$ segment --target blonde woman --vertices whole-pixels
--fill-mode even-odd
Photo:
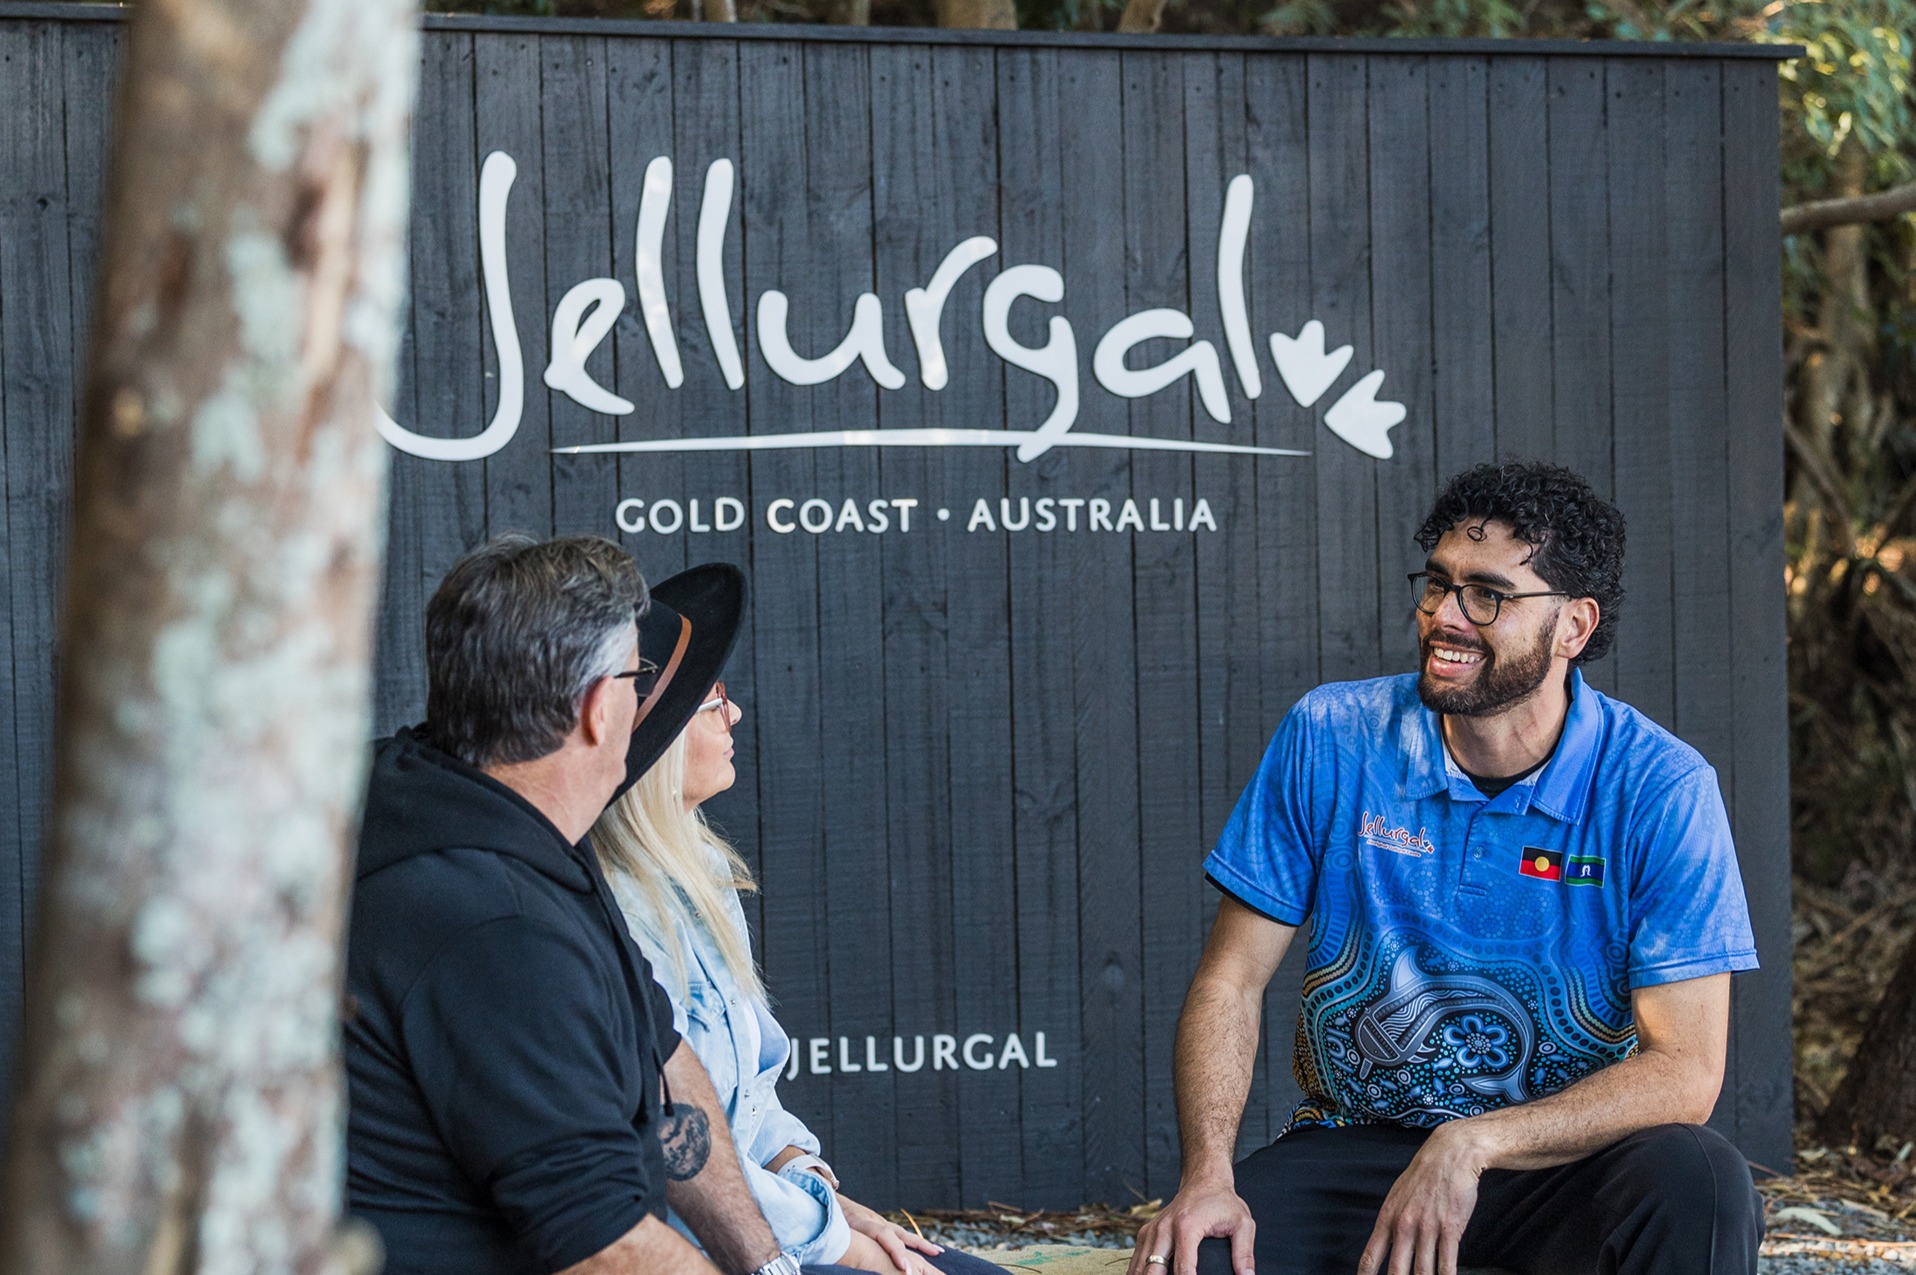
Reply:
[[[641,779],[603,814],[590,836],[630,930],[672,1002],[676,1029],[698,1054],[726,1111],[748,1182],[781,1247],[811,1273],[843,1268],[887,1275],[1000,1275],[1000,1268],[957,1251],[942,1249],[839,1193],[816,1136],[780,1103],[774,1087],[790,1056],[791,1041],[773,1016],[751,949],[738,891],[757,888],[743,859],[704,821],[699,806],[734,783],[732,728],[742,715],[717,678],[735,638],[744,584],[735,568],[708,564],[655,585],[641,634],[641,649],[674,652],[648,687],[642,684],[640,715],[632,746],[633,756],[657,755]],[[697,1242],[674,1214],[667,1220]]]

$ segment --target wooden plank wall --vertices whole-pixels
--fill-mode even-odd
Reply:
[[[422,713],[421,608],[442,572],[467,546],[500,531],[619,533],[653,579],[705,559],[746,563],[754,585],[748,629],[726,681],[744,710],[737,787],[712,805],[766,887],[749,906],[772,989],[805,1063],[784,1088],[858,1197],[880,1205],[1124,1203],[1173,1189],[1178,1161],[1169,1063],[1176,1015],[1216,901],[1197,871],[1284,710],[1316,682],[1406,669],[1413,650],[1401,576],[1421,559],[1410,539],[1440,478],[1496,455],[1544,456],[1580,467],[1631,519],[1629,604],[1616,654],[1592,675],[1692,741],[1717,765],[1735,821],[1766,971],[1737,981],[1732,1076],[1716,1120],[1758,1162],[1787,1163],[1790,1065],[1781,548],[1774,67],[1738,59],[1413,51],[728,38],[440,26],[426,37],[415,160],[411,317],[394,414],[419,433],[471,436],[491,417],[501,376],[478,279],[476,193],[487,154],[515,158],[506,251],[529,388],[517,439],[486,461],[452,464],[396,455],[376,712],[383,730]],[[7,506],[0,524],[0,703],[0,1045],[9,1049],[46,798],[56,587],[118,23],[0,18],[0,454]],[[873,427],[1029,427],[1051,410],[1052,389],[986,351],[976,317],[989,278],[1024,261],[1063,271],[1063,306],[1020,301],[1013,331],[1036,345],[1052,312],[1073,319],[1085,378],[1077,429],[1309,449],[1304,459],[1058,450],[1029,465],[987,448],[552,456],[548,448],[619,439]],[[1356,353],[1345,383],[1375,366],[1410,412],[1388,462],[1347,447],[1284,393],[1264,343],[1315,318]],[[1213,423],[1186,382],[1142,400],[1117,399],[1090,380],[1090,349],[1116,319],[1154,306],[1184,309],[1223,356],[1234,420]],[[553,309],[572,284],[597,275],[624,280],[633,299],[589,368],[639,409],[622,419],[589,412],[540,384]],[[909,382],[885,393],[859,368],[813,389],[784,383],[765,364],[749,309],[771,288],[790,296],[794,346],[811,356],[838,344],[861,291],[882,298],[886,349]],[[1210,501],[1216,533],[967,532],[972,505],[1052,496]],[[686,380],[669,390],[634,306],[634,227],[646,164],[663,154],[675,163],[664,268]],[[1239,387],[1217,318],[1216,237],[1227,183],[1242,172],[1256,181],[1246,286],[1266,393],[1253,404]],[[708,164],[737,163],[724,286],[747,382],[726,388],[697,306],[696,221]],[[963,275],[946,308],[947,389],[922,387],[901,297],[970,234],[994,238],[998,256]],[[917,498],[910,533],[774,534],[763,519],[771,500]],[[1294,961],[1275,985],[1244,1144],[1268,1140],[1290,1104]],[[618,500],[743,500],[745,526],[707,533],[618,532]],[[939,1035],[989,1037],[990,1069],[932,1061]],[[1053,1067],[997,1066],[1012,1032],[1035,1065],[1038,1033]]]

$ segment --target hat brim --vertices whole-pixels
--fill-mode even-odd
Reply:
[[[738,567],[723,562],[692,567],[651,587],[649,609],[640,623],[640,657],[661,668],[652,694],[643,702],[628,751],[626,777],[614,800],[656,763],[698,711],[737,643],[745,599],[745,576]]]

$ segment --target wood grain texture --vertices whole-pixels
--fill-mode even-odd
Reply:
[[[1005,798],[1013,786],[1013,718],[1018,709],[1008,678],[1013,637],[1008,580],[1009,535],[980,534],[954,541],[946,565],[946,686],[953,689],[948,700],[954,962],[959,971],[954,1010],[965,1033],[988,1032],[1001,1038],[1017,1026],[1017,926],[1014,810]],[[952,222],[936,253],[975,233],[1000,238],[992,197],[997,177],[995,55],[984,49],[933,50],[929,71],[933,153],[945,171]],[[999,1048],[997,1070],[983,1073],[968,1066],[960,1076],[960,1167],[967,1198],[1024,1198],[1024,1154],[1018,1123],[1026,1070]],[[1006,418],[1005,376],[975,342],[970,298],[982,298],[984,270],[973,270],[955,302],[948,304],[948,340],[971,351],[941,394],[955,424],[1000,423]],[[959,514],[981,498],[998,504],[1007,494],[1008,453],[997,449],[962,449],[946,455],[937,503]]]
[[[1494,310],[1490,353],[1494,383],[1497,457],[1546,458],[1555,454],[1552,370],[1554,363],[1551,293],[1551,223],[1548,94],[1549,63],[1539,57],[1497,57],[1489,61],[1489,151],[1492,294]]]
[[[1434,276],[1430,68],[1424,58],[1373,59],[1369,68],[1371,95],[1369,161],[1373,349],[1388,352],[1389,369],[1379,396],[1406,405],[1407,419],[1392,430],[1395,452],[1388,465],[1377,464],[1378,673],[1415,668],[1417,640],[1413,609],[1403,579],[1423,566],[1424,554],[1414,540],[1428,511],[1424,493],[1433,493],[1449,474],[1437,471],[1437,438],[1433,410],[1433,381],[1442,374],[1435,370],[1433,292]]]
[[[76,426],[75,358],[84,338],[75,332],[66,107],[66,37],[90,35],[50,21],[8,28],[0,42],[0,102],[16,104],[0,110],[0,170],[10,175],[0,203],[0,402],[4,407],[7,438],[5,481],[12,690],[10,703],[14,780],[9,807],[0,818],[13,823],[15,856],[0,885],[0,1011],[9,1025],[19,1021],[25,943],[33,916],[48,809],[53,755],[59,591],[66,552]],[[100,194],[97,152],[80,137],[81,196],[97,205]],[[98,221],[91,207],[79,234]]]
[[[1131,592],[1137,675],[1140,912],[1137,916],[1144,1058],[1144,1195],[1161,1197],[1176,1189],[1180,1160],[1171,1062],[1177,1015],[1200,948],[1205,887],[1192,854],[1199,832],[1200,745],[1194,536],[1153,534],[1136,538]],[[1130,249],[1127,314],[1163,306],[1186,312],[1221,360],[1228,358],[1218,320],[1214,263],[1224,179],[1215,156],[1219,111],[1213,58],[1200,54],[1187,58],[1125,58],[1123,63],[1125,110],[1124,238]],[[1193,384],[1188,377],[1166,390],[1129,403],[1129,433],[1155,437],[1218,438],[1219,426],[1200,405]],[[1173,499],[1194,503],[1192,457],[1144,454],[1131,459],[1132,487],[1147,522],[1155,509],[1170,526]],[[1168,357],[1167,342],[1154,340],[1130,357],[1134,364]],[[1165,197],[1164,174],[1183,174],[1183,199]],[[1184,111],[1164,110],[1158,105],[1182,99]]]
[[[1216,842],[1268,739],[1262,694],[1259,533],[1267,513],[1276,513],[1262,501],[1260,468],[1304,470],[1304,463],[1283,457],[1245,464],[1230,457],[1194,457],[1192,493],[1233,511],[1217,532],[1195,536],[1196,564],[1196,715],[1198,824],[1191,842],[1162,849],[1171,867],[1195,879],[1197,866]],[[1223,203],[1230,183],[1242,174],[1252,180],[1253,208],[1243,276],[1254,347],[1266,329],[1261,304],[1269,301],[1266,258],[1274,253],[1280,218],[1271,205],[1281,197],[1278,185],[1251,172],[1251,59],[1229,54],[1185,59],[1186,93],[1203,111],[1187,106],[1184,132],[1192,207],[1189,232],[1193,318],[1220,349],[1234,417],[1227,426],[1201,419],[1203,436],[1258,446],[1259,414],[1267,405],[1299,415],[1260,350],[1261,395],[1248,399],[1224,342],[1215,266]],[[1241,1126],[1259,1145],[1268,1139],[1272,1089],[1256,1076]],[[1198,941],[1188,946],[1183,959],[1193,961],[1215,916],[1220,896],[1207,885],[1199,891]]]
[[[1320,680],[1319,561],[1314,551],[1319,511],[1315,455],[1308,459],[1265,457],[1256,461],[1256,644],[1259,687],[1246,697],[1257,712],[1257,751],[1235,761],[1228,785],[1233,800],[1251,778],[1278,723],[1295,702]],[[1304,56],[1246,59],[1247,166],[1263,202],[1249,250],[1247,291],[1257,335],[1278,332],[1295,337],[1315,312],[1311,241],[1309,66]],[[1239,1135],[1241,1152],[1261,1146],[1281,1130],[1299,1096],[1291,1068],[1306,942],[1300,933],[1265,998],[1263,1040],[1254,1087],[1266,1096],[1262,1133],[1247,1120]],[[1314,451],[1335,443],[1274,375],[1253,411],[1256,445]],[[1326,337],[1332,349],[1342,339]]]
[[[951,814],[951,700],[972,682],[952,686],[947,674],[951,638],[946,584],[951,540],[933,521],[934,492],[944,493],[944,454],[936,449],[892,449],[879,457],[883,493],[922,499],[913,531],[880,537],[884,596],[882,693],[890,711],[884,733],[887,842],[890,862],[888,943],[894,987],[909,990],[893,1016],[907,1049],[954,1030],[960,973],[954,941],[953,894],[957,868]],[[962,235],[987,231],[994,210],[969,181],[974,160],[939,144],[944,122],[922,86],[933,73],[930,50],[874,47],[870,67],[873,111],[890,125],[873,133],[873,167],[892,176],[872,190],[877,291],[889,300],[925,283],[946,250]],[[896,1194],[904,1202],[954,1190],[962,1179],[960,1077],[928,1060],[911,1076],[909,1134],[896,1147]],[[875,409],[880,427],[959,426],[972,423],[951,389],[937,395],[918,393],[916,360],[901,362],[908,370],[907,401],[881,394]],[[893,299],[887,307],[887,347],[903,354],[911,348],[902,310]],[[947,351],[966,385],[981,374],[983,360],[953,341]],[[976,299],[984,284],[967,279],[959,296]],[[946,337],[956,336],[956,322],[946,320]]]
[[[1071,625],[1061,623],[1052,583],[1068,576],[1075,552],[1070,537],[1009,537],[1010,613],[1019,1024],[1029,1040],[1043,1030],[1052,1058],[1083,1058],[1078,975],[1078,741]],[[1066,252],[1064,214],[1056,193],[1056,175],[1062,167],[1061,114],[1071,110],[1071,99],[1061,92],[1056,52],[1006,49],[997,55],[996,74],[1000,119],[999,220],[1002,263],[1062,262]],[[1025,1199],[1035,1206],[1059,1201],[1067,1208],[1081,1194],[1084,1154],[1082,1069],[1062,1065],[1023,1077],[1021,1100]],[[1072,491],[1071,455],[1055,451],[1033,465],[1013,465],[1007,479],[1009,498],[1035,500]],[[1051,412],[1056,391],[1028,372],[1004,372],[1005,419],[1020,426],[1040,422]]]
[[[750,433],[747,395],[726,384],[699,306],[695,261],[699,213],[708,171],[720,159],[738,164],[742,153],[740,72],[737,45],[723,42],[609,41],[614,182],[615,206],[622,263],[630,259],[636,227],[638,181],[653,157],[667,153],[673,158],[676,189],[667,231],[665,271],[685,377],[682,389],[667,394],[661,372],[634,314],[622,318],[616,333],[621,382],[640,410],[622,422],[621,438],[673,432],[695,437]],[[651,580],[703,562],[752,563],[754,537],[764,529],[749,516],[735,529],[718,531],[712,498],[729,492],[753,509],[752,464],[744,454],[706,453],[690,456],[643,454],[619,458],[620,496],[642,499],[700,497],[709,533],[621,535]],[[751,689],[757,685],[757,629],[746,624],[726,669],[727,687],[739,689],[747,718],[737,730],[736,784],[704,808],[762,878],[757,734],[765,722]],[[744,245],[735,190],[721,253],[727,305],[736,349],[747,351]],[[763,892],[743,900],[757,952],[764,953]],[[619,277],[631,282],[634,273],[622,265]]]
[[[1731,1070],[1726,1087],[1733,1087],[1740,1144],[1753,1161],[1787,1172],[1790,1164],[1791,1039],[1780,1027],[1789,1021],[1791,998],[1788,823],[1788,775],[1782,519],[1782,451],[1775,438],[1781,422],[1781,286],[1777,224],[1766,216],[1733,217],[1725,225],[1726,407],[1729,443],[1730,600],[1735,740],[1730,808],[1763,970],[1740,977],[1733,1001]],[[1773,68],[1723,66],[1723,208],[1768,210],[1778,205],[1776,82]]]
[[[1370,232],[1368,63],[1358,60],[1315,55],[1308,59],[1311,316],[1324,323],[1326,347],[1352,346],[1351,363],[1313,407],[1319,421],[1349,385],[1378,365],[1371,334],[1372,306],[1371,256],[1376,246]],[[1327,682],[1374,676],[1382,671],[1377,526],[1377,460],[1343,444],[1324,427],[1314,433],[1317,518],[1319,676]]]
[[[483,372],[470,353],[487,340],[480,277],[477,208],[479,159],[475,138],[475,50],[471,35],[437,32],[422,39],[419,117],[442,121],[441,126],[417,132],[413,155],[413,196],[417,207],[436,209],[434,217],[415,217],[410,224],[410,323],[400,354],[398,389],[391,409],[404,427],[433,436],[471,436],[483,429],[489,410]],[[458,557],[485,538],[487,506],[483,465],[447,465],[394,453],[389,478],[390,517],[375,667],[375,730],[381,734],[424,719],[426,697],[423,611],[440,579]]]
[[[1480,58],[1430,58],[1428,75],[1429,223],[1430,301],[1432,372],[1431,421],[1439,480],[1497,457],[1497,333],[1492,261],[1491,68],[1502,63]]]
[[[1670,378],[1670,312],[1667,304],[1642,305],[1641,298],[1662,298],[1670,262],[1666,213],[1667,169],[1661,140],[1667,128],[1661,68],[1647,63],[1612,62],[1606,65],[1608,167],[1609,172],[1611,401],[1614,498],[1626,518],[1631,541],[1655,546],[1672,545]],[[1615,649],[1603,662],[1614,665],[1615,693],[1668,729],[1674,726],[1673,566],[1684,554],[1652,551],[1626,554],[1624,568],[1625,599]]]
[[[1732,1074],[1718,1122],[1759,1158],[1787,1146],[1787,847],[1785,843],[1775,329],[1742,317],[1775,312],[1775,235],[1746,212],[1775,202],[1772,68],[1756,61],[1555,55],[1544,47],[1311,46],[838,38],[433,21],[423,46],[410,328],[395,415],[421,434],[474,435],[491,419],[500,376],[478,273],[477,173],[494,149],[516,160],[506,249],[528,387],[519,437],[484,463],[450,464],[396,455],[376,717],[385,730],[423,711],[420,611],[447,565],[488,533],[579,529],[619,537],[653,582],[698,561],[738,561],[751,576],[748,622],[725,678],[742,709],[735,788],[708,806],[765,883],[746,905],[779,1012],[801,1050],[786,1103],[815,1127],[853,1196],[872,1203],[1069,1205],[1176,1185],[1170,1051],[1183,992],[1218,901],[1198,870],[1285,711],[1318,681],[1400,671],[1412,658],[1401,576],[1421,559],[1411,539],[1438,481],[1495,454],[1545,457],[1581,468],[1631,516],[1630,601],[1610,683],[1705,752],[1729,797],[1767,971],[1738,980]],[[0,15],[0,100],[64,115],[60,130],[0,120],[0,143],[32,179],[1,202],[0,458],[5,480],[0,685],[14,709],[0,740],[0,988],[16,987],[51,685],[51,572],[67,500],[58,419],[71,420],[103,132],[82,91],[113,70],[120,25]],[[994,448],[551,455],[555,444],[849,428],[1031,428],[1052,410],[1053,388],[986,349],[978,309],[993,276],[1027,262],[1063,273],[1063,302],[1018,301],[1010,326],[1031,345],[1062,315],[1078,341],[1082,431],[1304,449],[1304,457],[1189,457],[1061,447],[1027,465]],[[1119,318],[1159,306],[1184,311],[1221,357],[1232,421],[1214,421],[1185,379],[1142,400],[1112,396],[1091,377],[1092,349]],[[879,390],[861,365],[816,388],[788,385],[763,360],[754,311],[768,288],[790,295],[793,346],[815,356],[843,338],[858,292],[875,292],[902,390]],[[974,504],[1068,498],[1211,503],[1217,532],[1086,532],[966,530]],[[586,366],[635,412],[597,415],[543,386],[553,306],[580,280],[620,281],[628,306]],[[699,306],[695,230],[709,165],[737,165],[722,279],[747,383],[726,386]],[[674,165],[661,265],[684,384],[668,387],[636,307],[635,223],[648,163]],[[1246,395],[1224,339],[1215,266],[1224,191],[1242,173],[1256,190],[1243,276],[1263,393]],[[1287,1118],[1302,935],[1273,984],[1242,1146],[1262,1146]],[[924,385],[902,298],[971,234],[999,245],[953,289],[940,329],[951,381]],[[764,507],[777,499],[917,498],[910,533],[773,532]],[[1322,424],[1327,407],[1372,367],[1408,411],[1389,461],[1358,454]],[[1353,362],[1312,408],[1299,407],[1272,365],[1268,338],[1314,319]],[[741,499],[745,524],[727,532],[619,530],[618,501],[710,502]],[[990,1035],[991,1067],[933,1065],[933,1036]],[[870,1071],[896,1038],[926,1041],[921,1069]],[[1009,1032],[1059,1065],[996,1065]],[[1156,339],[1128,358],[1147,367],[1189,344]]]
[[[1672,644],[1674,652],[1674,730],[1714,766],[1727,806],[1735,763],[1728,482],[1728,427],[1723,373],[1726,327],[1722,305],[1726,277],[1724,253],[1721,74],[1711,67],[1701,73],[1664,77],[1666,209],[1668,260],[1666,275],[1669,352],[1666,414],[1669,442],[1670,535],[1684,550],[1672,555]],[[1719,1101],[1712,1123],[1733,1140],[1739,1139],[1740,1104],[1733,1098]],[[1759,880],[1746,878],[1746,893],[1765,888]]]
[[[1602,246],[1610,241],[1609,188],[1612,177],[1607,154],[1605,63],[1552,61],[1548,66],[1549,183],[1554,447],[1549,458],[1583,476],[1601,497],[1615,499],[1613,460],[1611,285],[1613,260]],[[1607,694],[1616,692],[1617,662],[1612,658],[1584,666],[1589,683]]]
[[[840,1015],[830,1001],[825,872],[825,819],[818,547],[811,535],[771,535],[753,540],[750,617],[758,659],[750,697],[757,767],[764,933],[761,957],[769,989],[790,1032],[804,1042],[825,1038],[830,1048]],[[746,297],[774,288],[805,293],[810,280],[811,202],[806,199],[805,120],[791,106],[804,100],[807,76],[801,50],[786,45],[741,46],[738,66],[741,115],[757,125],[740,139],[740,220]],[[753,434],[812,428],[811,397],[770,375],[755,347],[745,347],[747,414]],[[809,492],[819,485],[812,454],[801,450],[757,453],[751,459],[751,488],[756,499]],[[786,1105],[817,1130],[832,1130],[837,1082],[807,1073],[785,1087]],[[842,1014],[848,1024],[864,1008],[847,1005]],[[823,300],[806,296],[804,305],[825,309]]]
[[[1077,871],[1084,1119],[1082,1191],[1090,1198],[1127,1199],[1142,1169],[1143,1046],[1139,1023],[1143,1008],[1139,959],[1139,837],[1137,653],[1131,592],[1133,550],[1127,537],[1085,535],[1072,541],[1075,600],[1068,606],[1078,765]],[[1121,110],[1086,110],[1080,106],[1061,113],[1061,187],[1065,246],[1062,263],[1071,313],[1113,317],[1129,313],[1127,244],[1110,230],[1124,207],[1125,140]],[[1123,70],[1118,54],[1100,52],[1058,60],[1061,102],[1123,104]],[[1131,465],[1122,453],[1075,453],[1063,467],[1080,495],[1121,502],[1132,495]],[[1125,400],[1087,393],[1077,428],[1120,434],[1130,428]]]
[[[519,173],[510,193],[505,220],[506,269],[526,372],[523,417],[511,445],[485,460],[488,536],[515,531],[542,537],[554,531],[551,399],[541,380],[548,355],[546,252],[545,152],[543,146],[541,83],[544,66],[538,37],[514,34],[475,40],[475,142],[481,160],[498,150],[514,158]],[[488,419],[499,387],[498,350],[487,340]]]

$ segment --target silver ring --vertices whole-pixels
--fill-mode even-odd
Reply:
[[[1151,1265],[1168,1266],[1168,1259],[1166,1256],[1153,1254],[1146,1257],[1146,1265]]]

